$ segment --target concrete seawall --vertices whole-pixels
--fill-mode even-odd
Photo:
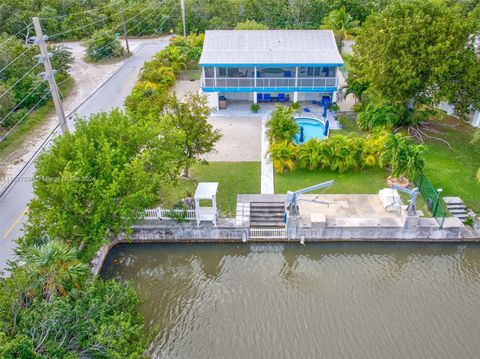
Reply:
[[[249,227],[235,225],[233,220],[225,220],[220,222],[218,226],[206,225],[197,226],[192,223],[186,223],[180,224],[168,221],[157,223],[141,224],[132,226],[133,233],[129,236],[120,236],[110,243],[105,245],[97,252],[97,256],[92,262],[92,270],[93,274],[99,274],[111,248],[120,243],[245,243],[289,243],[299,242],[303,236],[305,244],[319,242],[372,242],[447,243],[480,242],[480,234],[471,227],[445,226],[441,229],[437,226],[432,226],[432,221],[426,221],[415,228],[409,229],[394,227],[381,227],[377,226],[367,227],[341,227],[337,226],[320,228],[304,227],[297,227],[294,233],[290,233],[289,239],[261,239],[249,240]]]

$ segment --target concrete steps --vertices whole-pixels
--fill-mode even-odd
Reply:
[[[284,204],[280,202],[250,202],[250,227],[280,227],[284,226]]]
[[[453,216],[459,218],[463,223],[469,216],[469,214],[468,209],[461,199],[462,198],[456,197],[443,197],[443,199],[445,203],[448,210]]]

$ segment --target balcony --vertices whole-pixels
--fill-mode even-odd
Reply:
[[[256,78],[252,77],[247,78],[243,77],[234,77],[230,78],[226,77],[206,78],[202,76],[201,81],[202,88],[223,91],[233,90],[242,91],[274,91],[278,90],[285,91],[310,91],[319,90],[330,88],[337,88],[338,82],[337,77],[306,77],[290,78],[260,77]]]

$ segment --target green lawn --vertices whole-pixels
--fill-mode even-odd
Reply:
[[[335,182],[332,187],[328,189],[326,193],[358,193],[362,194],[377,193],[381,189],[386,187],[386,180],[388,176],[388,170],[377,168],[371,168],[361,171],[353,172],[351,171],[339,173],[328,170],[314,171],[310,171],[299,169],[290,174],[275,175],[275,193],[285,193],[289,190],[294,191],[333,179]],[[323,193],[323,190],[318,191]]]
[[[426,147],[426,166],[425,173],[428,177],[433,185],[438,188],[443,188],[442,196],[459,196],[469,208],[480,214],[480,185],[476,178],[476,173],[480,166],[480,143],[472,144],[470,142],[473,134],[474,128],[460,120],[447,116],[441,116],[437,120],[448,125],[450,127],[439,127],[443,134],[432,134],[450,142],[453,148],[451,151],[447,145],[437,141],[429,140]]]
[[[219,182],[217,198],[217,203],[222,215],[229,217],[234,217],[236,212],[236,204],[237,194],[254,193],[260,193],[260,162],[211,162],[207,165],[195,165],[191,170],[191,180],[180,179],[177,185],[165,187],[163,192],[161,205],[167,208],[186,196],[193,196],[196,188],[196,184],[200,181],[207,182]]]

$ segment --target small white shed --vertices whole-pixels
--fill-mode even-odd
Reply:
[[[194,198],[195,202],[195,207],[197,226],[199,226],[201,221],[211,221],[215,225],[216,225],[218,214],[217,212],[216,195],[218,187],[218,182],[200,182],[197,187]],[[200,200],[211,200],[211,207],[204,207],[200,206]]]

